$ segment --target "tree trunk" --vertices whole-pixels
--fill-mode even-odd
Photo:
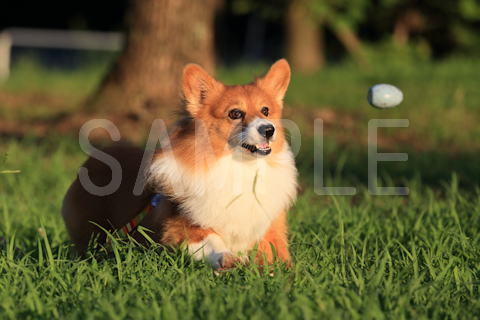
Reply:
[[[311,73],[316,71],[323,67],[325,63],[324,42],[322,29],[318,24],[309,19],[306,5],[300,1],[293,1],[288,10],[286,20],[287,24],[287,57],[293,69],[305,73]]]
[[[418,10],[410,9],[404,13],[399,15],[396,20],[393,35],[392,34],[394,45],[398,48],[402,48],[406,46],[409,40],[410,33],[414,31],[419,32],[423,30],[425,24],[425,20],[421,14]]]
[[[126,46],[96,94],[88,105],[88,110],[95,113],[117,116],[125,116],[135,120],[150,120],[167,115],[180,101],[179,94],[183,67],[188,63],[198,63],[210,73],[214,72],[215,57],[214,50],[214,17],[218,0],[130,0],[130,10],[126,18],[127,36]]]

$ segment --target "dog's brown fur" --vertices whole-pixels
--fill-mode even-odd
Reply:
[[[142,211],[150,201],[154,193],[148,186],[140,196],[134,196],[133,190],[138,174],[148,169],[141,166],[144,150],[136,147],[126,146],[116,146],[101,150],[119,161],[122,169],[122,181],[119,189],[107,196],[96,196],[85,190],[78,177],[67,192],[63,203],[62,214],[76,254],[81,255],[86,251],[92,236],[98,236],[98,243],[106,242],[106,236],[96,224],[108,230],[120,229]],[[199,117],[206,120],[206,126],[217,126],[217,135],[211,134],[212,143],[217,160],[222,154],[226,141],[224,137],[226,129],[221,129],[217,123],[225,111],[218,107],[216,115],[202,115],[202,113],[210,112],[214,109],[199,108],[198,103],[214,103],[218,105],[234,105],[240,103],[237,97],[242,96],[244,100],[261,99],[270,106],[273,119],[280,119],[282,106],[276,95],[272,91],[281,90],[283,95],[288,85],[288,81],[275,79],[280,72],[270,73],[264,78],[260,78],[250,85],[228,87],[212,79],[199,66],[186,66],[184,73],[184,92],[187,99],[186,113],[193,117]],[[178,246],[185,241],[189,244],[199,243],[215,231],[191,223],[180,211],[177,203],[165,197],[139,225],[152,231],[151,238],[165,247]],[[269,265],[275,260],[271,248],[273,244],[278,261],[288,261],[290,257],[288,249],[286,214],[284,210],[271,224],[258,246],[257,263],[263,264],[263,253]],[[187,117],[180,121],[170,139],[181,142],[171,146],[176,156],[187,166],[194,167],[192,155],[192,126]],[[84,163],[92,183],[99,187],[109,184],[112,179],[112,172],[108,165],[92,157]],[[282,127],[278,126],[278,140],[273,143],[272,151],[279,150],[284,140]],[[222,264],[224,268],[232,267],[237,259],[229,254],[225,254]],[[290,72],[286,61],[281,61],[276,68],[288,75],[289,81]],[[206,92],[194,83],[200,79],[205,80],[210,91]],[[252,108],[258,104],[254,101],[247,106],[253,109],[248,114],[253,117],[259,111]],[[133,237],[141,243],[147,242],[137,231]],[[155,157],[162,157],[162,150],[157,150]],[[272,83],[279,88],[267,86]],[[169,195],[166,186],[164,192]],[[207,98],[211,101],[200,101]]]

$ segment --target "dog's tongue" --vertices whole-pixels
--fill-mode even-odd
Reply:
[[[268,142],[263,142],[265,143],[259,143],[258,146],[260,149],[268,149],[269,145]]]

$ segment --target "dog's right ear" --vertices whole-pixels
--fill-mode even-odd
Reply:
[[[194,117],[199,109],[216,93],[222,91],[224,85],[212,78],[206,71],[196,64],[188,64],[183,71],[183,91],[186,102],[187,109]]]

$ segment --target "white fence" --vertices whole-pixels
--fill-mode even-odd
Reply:
[[[126,40],[122,33],[108,32],[75,31],[57,30],[35,29],[13,28],[4,30],[0,34],[0,80],[6,80],[10,73],[10,66],[11,50],[12,46],[27,47],[50,48],[72,49],[81,50],[94,50],[117,51],[122,49]]]

